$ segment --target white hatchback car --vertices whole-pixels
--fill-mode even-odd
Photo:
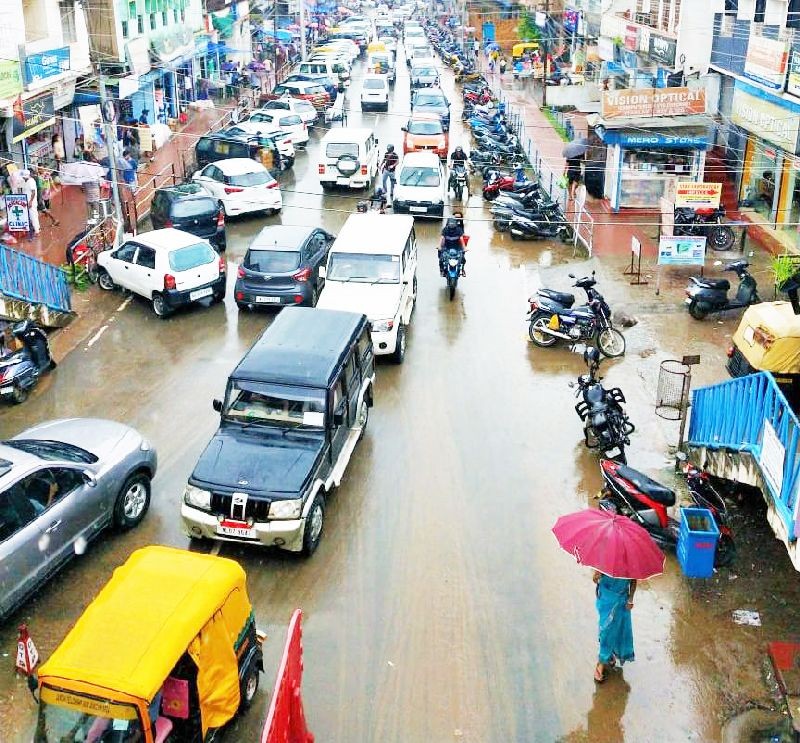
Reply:
[[[390,85],[388,77],[384,75],[369,74],[364,76],[362,84],[361,101],[361,107],[362,111],[373,110],[377,109],[386,113],[389,109],[389,97]]]
[[[444,206],[447,195],[447,179],[439,157],[434,151],[416,151],[405,155],[397,171],[397,180],[394,188],[392,209],[395,214],[408,214],[440,218],[444,217]]]
[[[166,228],[139,234],[125,241],[116,249],[99,253],[97,260],[100,270],[98,285],[108,291],[121,287],[150,300],[155,314],[163,319],[180,307],[209,297],[212,302],[223,301],[226,291],[226,260],[217,254],[208,241],[186,232],[172,228]]]
[[[233,127],[229,127],[229,131],[236,128],[242,129],[245,133],[253,135],[257,134],[259,130],[277,128],[286,135],[286,139],[296,146],[301,146],[307,144],[309,137],[307,125],[300,116],[289,111],[269,110],[260,109],[255,111],[244,121],[240,122]]]
[[[311,102],[287,96],[284,97],[266,102],[259,110],[268,111],[286,111],[298,115],[304,123],[310,126],[315,123],[318,113]]]
[[[282,197],[277,181],[262,164],[248,158],[231,158],[217,161],[194,173],[192,180],[204,187],[214,195],[222,206],[226,217],[257,211],[268,211],[274,214],[282,209]]]

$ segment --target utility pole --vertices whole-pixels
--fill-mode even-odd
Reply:
[[[301,46],[301,60],[306,59],[306,30],[304,0],[298,0],[299,8],[299,23],[301,39],[300,38]]]
[[[542,84],[543,88],[542,95],[542,107],[547,107],[547,89],[548,67],[548,59],[549,47],[548,38],[550,22],[549,12],[550,8],[549,0],[545,0],[545,24],[542,35],[543,67],[543,71]]]
[[[103,127],[110,167],[113,202],[116,215],[116,220],[124,225],[125,220],[119,191],[116,146],[116,134],[112,126],[113,122],[109,120],[107,113],[113,106],[113,102],[108,99],[104,78],[97,63],[94,67],[97,74],[100,99],[101,119],[103,123]]]

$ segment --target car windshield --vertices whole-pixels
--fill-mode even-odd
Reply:
[[[382,79],[368,78],[364,80],[363,87],[366,89],[385,89],[386,85],[385,81]]]
[[[353,143],[329,143],[326,147],[326,156],[329,158],[333,158],[337,159],[342,156],[346,155],[354,157],[358,157],[359,148],[357,144]]]
[[[282,126],[292,126],[301,125],[302,121],[299,116],[293,114],[280,118],[279,123]]]
[[[188,218],[212,214],[216,216],[218,209],[216,202],[212,199],[200,198],[193,198],[195,199],[180,200],[173,203],[172,208],[172,218]]]
[[[255,113],[250,116],[248,120],[249,122],[258,123],[271,123],[274,119],[273,115],[261,112],[262,113]]]
[[[88,696],[71,691],[63,691],[44,687],[41,693],[37,726],[33,738],[33,743],[75,743],[94,740],[135,741],[145,741],[145,734],[136,707],[132,705]]]
[[[400,283],[400,259],[398,255],[384,254],[373,254],[338,252],[331,252],[327,272],[328,280],[361,282],[366,283]]]
[[[427,94],[423,93],[419,93],[415,96],[413,104],[414,106],[431,107],[445,107],[446,105],[445,99],[439,95]]]
[[[299,251],[262,250],[256,249],[250,249],[245,257],[244,264],[244,268],[254,271],[265,273],[282,273],[292,271],[299,267],[300,259]]]
[[[264,185],[274,180],[268,171],[257,171],[255,172],[244,173],[227,176],[225,178],[225,183],[234,186],[244,187]]]
[[[193,269],[199,266],[218,260],[218,256],[208,243],[198,243],[186,247],[171,251],[169,254],[169,264],[172,270],[179,272]]]
[[[435,187],[440,185],[439,171],[435,168],[431,167],[407,167],[402,169],[399,179],[400,185],[409,186]]]
[[[423,135],[434,135],[443,133],[443,129],[440,121],[416,121],[412,120],[408,126],[408,132],[412,134]]]
[[[65,461],[83,464],[92,464],[98,462],[98,457],[84,449],[68,443],[49,440],[31,439],[24,439],[20,440],[12,440],[1,442],[6,446],[31,454],[45,460],[58,461]],[[2,473],[4,460],[0,460],[0,473]]]
[[[412,75],[421,77],[428,76],[436,76],[437,74],[435,68],[425,67],[416,67],[412,69]]]
[[[227,393],[223,416],[225,420],[285,427],[323,428],[325,421],[325,390],[314,389],[241,380],[231,380]]]

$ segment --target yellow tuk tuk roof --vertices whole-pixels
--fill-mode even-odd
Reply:
[[[374,41],[369,44],[367,48],[367,53],[380,52],[386,52],[387,50],[385,43],[380,41]]]
[[[800,316],[794,314],[790,302],[763,302],[750,307],[746,310],[738,327],[733,336],[733,342],[745,357],[752,367],[758,370],[781,374],[800,374]]]
[[[162,546],[150,546],[135,551],[123,566],[117,569],[52,655],[40,668],[39,682],[62,680],[82,682],[110,691],[121,693],[150,702],[178,661],[206,625],[221,611],[230,626],[231,643],[226,652],[230,654],[236,638],[250,615],[251,607],[246,595],[245,572],[234,560]]]
[[[516,44],[512,48],[512,57],[517,57],[521,56],[528,50],[537,50],[539,46],[538,42],[521,42]]]

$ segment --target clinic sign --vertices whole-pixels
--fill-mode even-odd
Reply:
[[[788,51],[786,42],[761,36],[750,35],[747,54],[745,61],[744,75],[749,78],[767,87],[777,90],[783,90],[788,62]]]
[[[800,129],[800,108],[787,102],[782,107],[753,93],[737,81],[731,105],[731,121],[746,130],[792,153],[796,151],[798,136]]]
[[[626,89],[603,92],[601,114],[603,119],[639,117],[664,117],[697,114],[704,114],[706,110],[705,88],[692,89],[683,87],[674,88],[646,88]]]
[[[694,209],[703,208],[718,208],[720,203],[722,187],[722,183],[716,183],[712,182],[708,183],[689,181],[678,181],[675,190],[675,208],[689,207]]]
[[[665,237],[661,236],[659,242],[658,265],[704,265],[705,259],[706,237]]]

